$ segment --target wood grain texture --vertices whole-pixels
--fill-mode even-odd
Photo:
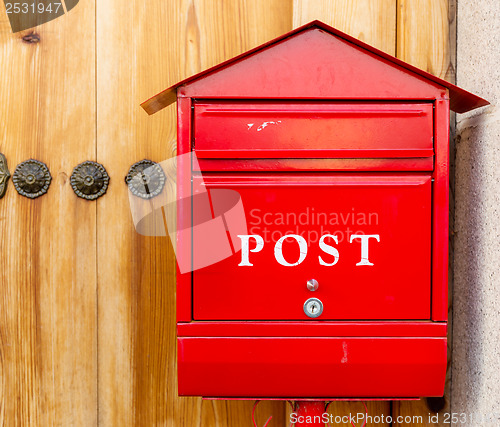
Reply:
[[[396,37],[396,0],[358,0],[354,1],[336,0],[293,0],[293,22],[294,28],[316,19],[320,20],[389,54],[395,55]]]
[[[192,49],[198,53],[186,59],[186,63],[192,64],[189,74],[193,74],[195,67],[199,65],[198,72],[231,58],[285,33],[292,30],[292,5],[290,1],[274,0],[267,1],[263,0],[236,0],[228,2],[216,2],[208,0],[195,0],[190,8],[190,13],[188,17],[189,31],[199,34],[199,39],[198,49]]]
[[[449,0],[425,0],[416,2],[411,0],[398,0],[397,31],[397,54],[398,58],[450,82],[454,81],[455,67],[452,61],[451,50],[454,49],[452,41],[453,36],[450,36],[450,25],[455,19],[455,7],[450,7]]]
[[[456,77],[456,0],[425,0],[417,3],[409,0],[398,0],[397,47],[397,57],[454,84]],[[448,365],[444,399],[422,399],[418,401],[404,402],[393,402],[393,417],[421,416],[423,420],[422,426],[445,426],[443,414],[450,411],[450,401],[452,346],[451,326],[448,330]],[[453,230],[454,208],[454,146],[451,140],[450,151],[451,155],[450,164],[450,230]],[[448,322],[452,326],[452,288],[453,238],[450,234],[450,257],[449,280],[450,284]],[[451,131],[453,136],[455,117],[453,112],[451,119]],[[394,422],[394,426],[406,426],[411,424]],[[434,418],[430,419],[429,414]]]
[[[99,354],[99,417],[101,425],[249,426],[252,402],[203,401],[193,398],[178,398],[175,357],[176,341],[175,318],[175,260],[172,246],[166,238],[140,236],[134,230],[129,211],[127,189],[122,180],[131,164],[144,157],[159,162],[175,154],[175,105],[150,118],[139,106],[142,101],[188,75],[227,59],[291,29],[291,8],[281,1],[235,1],[229,2],[191,1],[153,2],[132,4],[125,8],[120,0],[111,0],[97,5],[98,141],[98,157],[113,178],[108,193],[98,207]],[[264,408],[274,415],[273,424],[283,424],[283,403],[268,403]]]
[[[9,181],[6,197],[0,200],[0,231],[1,239],[0,276],[0,426],[16,426],[95,425],[97,416],[96,299],[96,205],[76,197],[68,181],[74,167],[81,161],[95,159],[95,50],[94,3],[88,2],[67,15],[33,30],[12,34],[2,3],[0,12],[0,151],[6,155],[11,173],[19,162],[32,158],[45,162],[50,169],[52,182],[47,194],[34,200],[20,196]],[[22,38],[34,32],[40,37],[39,43],[26,43]]]
[[[197,423],[200,404],[190,399],[176,401],[175,350],[176,346],[174,309],[175,287],[175,260],[170,243],[163,237],[147,237],[137,234],[133,225],[129,205],[128,190],[123,180],[132,164],[144,158],[159,161],[172,157],[175,147],[175,110],[170,108],[162,115],[149,117],[139,108],[139,103],[179,76],[178,58],[182,34],[182,14],[186,7],[183,1],[135,3],[124,4],[119,1],[98,2],[96,15],[97,31],[97,121],[98,161],[104,164],[112,178],[107,194],[99,202],[97,217],[98,239],[98,304],[99,424],[104,426],[153,425],[188,426]]]

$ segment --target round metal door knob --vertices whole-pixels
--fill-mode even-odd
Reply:
[[[71,185],[76,195],[81,198],[88,200],[94,200],[106,193],[109,183],[109,176],[103,165],[92,161],[86,161],[74,167],[70,180]]]
[[[318,289],[319,285],[318,281],[314,279],[311,279],[307,281],[307,289],[310,291],[315,291]]]
[[[309,298],[304,304],[304,311],[307,316],[313,318],[319,317],[322,314],[323,310],[323,305],[322,303],[319,299],[315,298]]]
[[[16,168],[12,178],[14,186],[18,193],[28,198],[34,199],[41,196],[46,193],[50,185],[52,177],[51,176],[48,167],[43,163],[34,159],[30,159],[19,164]]]

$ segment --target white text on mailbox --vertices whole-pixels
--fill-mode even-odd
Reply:
[[[274,256],[277,262],[282,265],[288,267],[296,266],[302,263],[307,256],[308,250],[308,246],[306,241],[302,236],[294,234],[289,234],[281,237],[276,243],[274,249]],[[241,261],[237,266],[253,266],[249,259],[250,252],[255,253],[260,252],[264,247],[264,239],[259,235],[237,235],[241,240]],[[329,237],[338,245],[337,235],[325,234],[319,239],[319,246],[322,251],[334,258],[331,262],[324,261],[322,257],[318,255],[318,261],[320,265],[327,266],[332,266],[337,264],[340,255],[338,249],[326,243],[325,239]],[[358,234],[350,235],[349,243],[356,239],[360,239],[361,243],[361,259],[355,266],[373,266],[374,264],[369,261],[369,239],[373,238],[380,243],[380,236],[377,234],[370,235]],[[288,238],[293,239],[297,242],[300,253],[299,259],[294,263],[290,263],[284,259],[282,247],[284,242]],[[250,249],[250,239],[254,239],[256,244],[255,249]]]

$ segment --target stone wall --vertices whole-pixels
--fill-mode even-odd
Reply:
[[[476,414],[500,413],[500,149],[500,113],[498,105],[500,98],[500,2],[496,0],[484,0],[480,2],[461,0],[458,4],[457,39],[457,85],[490,101],[491,105],[468,113],[457,115],[455,214],[455,244],[453,312],[452,412]],[[470,426],[499,425],[500,419],[492,422],[471,421],[456,424]]]

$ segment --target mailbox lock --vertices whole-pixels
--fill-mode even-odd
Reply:
[[[306,315],[312,318],[314,318],[318,317],[322,314],[323,310],[323,305],[321,301],[319,299],[315,298],[309,298],[304,304],[304,311]]]
[[[311,279],[307,281],[307,289],[310,291],[315,291],[318,289],[319,285],[318,281],[314,279]]]

